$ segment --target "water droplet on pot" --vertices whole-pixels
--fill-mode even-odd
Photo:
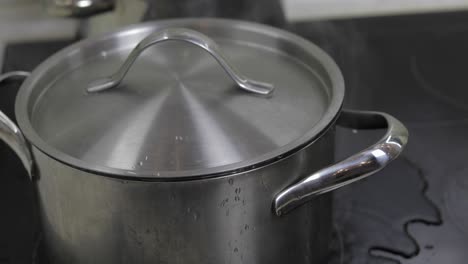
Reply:
[[[189,208],[191,207],[187,208],[187,212],[190,213],[191,212],[191,208]]]
[[[140,167],[141,166],[143,165],[143,161],[141,161],[138,163]]]
[[[265,181],[265,180],[262,175],[261,180],[261,182],[262,186],[266,189],[264,190],[268,190],[269,189],[266,182]]]
[[[196,212],[194,212],[193,215],[194,220],[197,221],[199,217],[199,214]]]
[[[145,160],[147,161],[148,160],[148,156],[145,156]]]
[[[244,228],[246,230],[250,229],[249,228],[249,225],[246,224]]]
[[[356,129],[352,129],[352,133],[357,134],[358,132],[358,130]]]
[[[232,185],[233,185],[234,181],[231,177],[228,181],[229,184]]]
[[[225,198],[220,204],[221,207],[224,207],[229,200],[228,198]]]
[[[238,248],[236,248],[238,247],[234,248],[234,252],[238,253],[236,252],[238,252]]]

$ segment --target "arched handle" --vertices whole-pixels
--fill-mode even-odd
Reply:
[[[376,129],[387,128],[387,133],[377,143],[366,149],[342,161],[318,171],[308,176],[299,182],[289,187],[277,194],[274,200],[274,210],[277,215],[282,215],[314,198],[319,195],[336,189],[373,174],[381,170],[399,155],[403,150],[408,140],[408,132],[406,128],[400,121],[389,115],[381,112],[353,111],[343,111],[337,122],[338,125],[355,129]]]
[[[136,59],[145,49],[155,44],[171,40],[184,41],[195,45],[205,50],[215,59],[238,86],[243,89],[250,92],[262,95],[269,95],[273,92],[274,88],[272,84],[257,81],[249,79],[244,76],[237,71],[234,66],[229,63],[220,51],[217,44],[211,39],[203,34],[193,30],[182,28],[169,28],[158,32],[151,34],[142,40],[132,51],[118,71],[112,75],[92,82],[88,85],[87,90],[89,92],[99,92],[116,86],[121,82]]]
[[[22,133],[12,120],[7,117],[4,113],[0,111],[0,140],[4,141],[8,146],[10,146],[20,159],[25,168],[29,175],[31,179],[33,175],[33,170],[34,164],[29,143],[25,139]],[[31,73],[20,71],[14,71],[16,72],[11,72],[0,75],[0,83],[5,80],[11,78],[27,78]]]

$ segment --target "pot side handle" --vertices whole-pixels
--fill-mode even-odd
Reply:
[[[366,149],[342,161],[320,170],[308,176],[299,182],[287,188],[276,195],[273,206],[275,213],[279,216],[287,213],[291,210],[309,201],[319,195],[341,187],[371,175],[381,170],[399,155],[403,150],[408,140],[408,131],[404,125],[395,118],[388,114],[379,112],[343,110],[337,121],[337,125],[354,129],[378,129],[387,128],[386,134],[377,143]]]
[[[13,121],[6,116],[1,110],[0,113],[0,140],[4,141],[8,146],[12,148],[21,161],[27,171],[30,178],[32,178],[34,163],[33,161],[29,143],[25,139],[23,134]],[[11,72],[0,75],[0,83],[8,79],[13,78],[27,78],[31,73],[20,71],[14,71],[16,72]]]

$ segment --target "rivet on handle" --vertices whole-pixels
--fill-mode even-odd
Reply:
[[[226,58],[222,54],[219,49],[217,44],[210,38],[196,31],[183,28],[169,28],[164,30],[151,34],[142,40],[133,50],[117,72],[108,77],[103,78],[92,82],[88,85],[87,90],[89,92],[97,92],[109,89],[116,86],[121,82],[136,59],[146,48],[155,44],[170,40],[177,40],[191,43],[207,51],[220,65],[237,85],[244,90],[261,95],[269,95],[273,92],[274,88],[272,84],[248,79],[237,71],[234,66],[227,62]]]

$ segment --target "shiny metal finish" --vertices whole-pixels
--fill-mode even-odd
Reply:
[[[16,154],[17,154],[28,173],[32,178],[33,168],[33,160],[30,151],[30,145],[25,139],[21,131],[12,120],[7,117],[1,110],[0,112],[0,140],[4,141],[7,145],[11,147]],[[0,84],[4,81],[10,78],[25,78],[29,76],[28,72],[19,71],[15,71],[0,75]]]
[[[271,209],[273,195],[301,177],[303,173],[310,173],[332,162],[334,134],[331,129],[326,135],[306,149],[276,163],[253,171],[216,178],[171,182],[148,182],[114,179],[75,169],[54,160],[34,148],[34,153],[41,176],[37,183],[45,247],[50,264],[71,264],[136,263],[140,264],[159,263],[185,264],[190,263],[219,264],[263,263],[276,264],[290,263],[299,264],[325,263],[331,228],[331,196],[327,193],[283,217],[277,217]]]
[[[408,140],[408,132],[404,125],[393,117],[387,114],[378,112],[352,111],[343,111],[337,123],[342,126],[355,129],[376,129],[387,128],[386,134],[374,145],[342,161],[320,170],[313,173],[299,182],[282,191],[275,197],[274,204],[274,208],[277,215],[282,215],[324,193],[331,191],[380,171],[399,155],[403,150]]]
[[[312,141],[329,126],[339,112],[344,94],[343,80],[338,68],[329,57],[313,44],[293,34],[265,26],[245,22],[213,19],[182,19],[137,25],[111,34],[80,42],[54,55],[39,66],[19,90],[16,112],[19,125],[26,137],[37,147],[49,155],[69,165],[98,173],[120,177],[159,180],[179,180],[212,177],[260,166],[273,162],[286,153],[290,154]],[[235,88],[235,84],[213,58],[205,50],[184,41],[165,41],[146,49],[133,64],[118,88],[99,93],[86,93],[85,89],[89,83],[116,72],[140,42],[149,35],[170,28],[187,28],[200,32],[216,42],[223,54],[235,68],[241,69],[246,78],[264,81],[274,85],[275,91],[272,97],[257,96]]]
[[[11,71],[13,72],[8,72],[1,75],[0,76],[0,83],[6,80],[11,79],[23,79],[29,77],[31,73],[30,72],[22,71]]]
[[[383,167],[400,153],[407,141],[407,131],[397,120],[383,113],[344,111],[338,119],[340,125],[357,128],[389,128],[386,136],[374,146],[344,161],[323,169],[333,162],[335,123],[340,113],[344,94],[343,77],[334,62],[318,48],[307,41],[287,32],[251,23],[212,19],[183,19],[138,25],[109,35],[81,42],[58,53],[39,66],[24,82],[17,97],[16,114],[21,130],[32,145],[32,156],[19,129],[4,114],[0,115],[0,139],[5,140],[18,154],[30,172],[33,165],[37,174],[35,178],[44,232],[44,241],[51,264],[70,263],[176,263],[238,264],[245,263],[292,263],[299,264],[322,263],[326,254],[331,227],[331,201],[329,191],[371,174]],[[160,31],[169,27],[197,30],[217,43],[221,52],[244,74],[275,85],[275,95],[270,97],[255,96],[233,88],[233,81],[221,71],[223,62],[206,55],[205,51],[193,46],[198,40],[166,42],[136,58],[143,49],[132,50],[141,40],[150,35],[139,47],[144,48],[159,39],[164,40],[169,34],[186,40],[187,31]],[[86,93],[88,83],[117,71],[127,58],[118,80],[126,76],[117,89],[109,89],[101,93]]]
[[[184,41],[195,45],[207,51],[220,65],[237,85],[244,90],[261,95],[269,95],[273,92],[274,88],[272,84],[257,81],[248,79],[239,73],[237,69],[232,65],[228,61],[219,49],[217,44],[208,37],[196,31],[183,28],[170,28],[151,34],[145,38],[133,49],[128,57],[118,71],[114,74],[108,77],[91,82],[86,90],[89,92],[96,92],[108,89],[117,86],[123,79],[132,65],[141,53],[150,46],[167,41],[173,40]]]

